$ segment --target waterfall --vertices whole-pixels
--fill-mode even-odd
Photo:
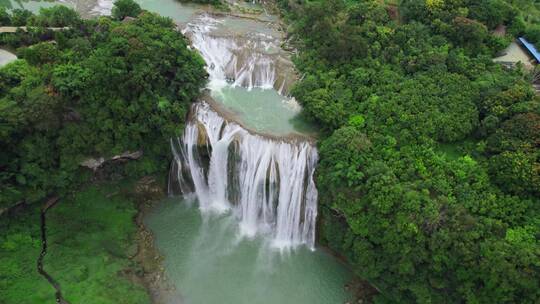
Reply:
[[[317,191],[313,177],[318,157],[316,149],[311,142],[299,138],[287,140],[280,138],[252,134],[239,123],[223,119],[224,111],[217,111],[208,101],[200,101],[192,106],[183,137],[170,140],[174,159],[170,170],[169,194],[182,194],[187,200],[197,199],[202,214],[231,213],[239,220],[239,235],[250,238],[261,234],[272,237],[272,246],[283,250],[302,245],[314,249],[317,211]],[[287,79],[278,70],[285,60],[279,56],[279,40],[263,33],[247,33],[243,35],[232,35],[220,26],[223,22],[203,13],[185,26],[183,33],[189,36],[192,43],[206,61],[210,80],[208,87],[215,92],[229,86],[285,90]]]
[[[250,133],[235,123],[226,121],[204,101],[193,105],[191,119],[188,123],[182,138],[172,140],[171,144],[174,158],[171,170],[170,191],[174,193],[176,184],[185,197],[196,195],[201,212],[222,213],[230,210],[239,220],[240,234],[249,238],[259,234],[272,235],[272,246],[282,249],[290,248],[303,244],[314,248],[317,208],[317,192],[314,182],[313,176],[318,157],[316,148],[310,142],[297,140],[286,141],[265,138]]]
[[[241,35],[231,33],[222,26],[223,20],[216,19],[207,14],[203,14],[185,26],[182,32],[190,38],[192,44],[200,53],[207,62],[207,71],[210,76],[210,89],[218,90],[226,85],[240,86],[250,89],[254,88],[275,89],[281,94],[286,94],[294,78],[293,65],[281,52],[279,39],[269,34],[261,33],[248,33]]]
[[[101,15],[111,15],[112,9],[114,4],[112,0],[97,0],[97,1],[96,5],[92,8],[90,12],[94,14]]]

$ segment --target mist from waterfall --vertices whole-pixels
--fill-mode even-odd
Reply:
[[[246,237],[253,237],[259,234],[271,235],[273,247],[284,249],[303,244],[314,247],[317,210],[317,192],[313,178],[318,156],[316,148],[310,143],[305,141],[282,141],[251,134],[235,123],[228,122],[215,112],[207,103],[202,102],[194,105],[192,111],[192,119],[186,127],[183,138],[174,140],[171,144],[174,157],[170,178],[169,191],[174,194],[176,188],[189,198],[195,194],[202,212],[213,213],[223,213],[231,210],[240,222],[240,235]]]

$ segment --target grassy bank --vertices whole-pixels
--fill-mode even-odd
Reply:
[[[4,215],[0,218],[0,303],[11,304],[41,303],[46,304],[55,302],[54,289],[43,277],[38,274],[36,264],[41,249],[40,230],[40,212],[38,206],[32,206],[27,209],[18,213],[15,218]]]
[[[137,235],[138,226],[135,221],[139,199],[135,202],[135,197],[138,187],[137,183],[124,181],[89,186],[70,197],[62,199],[56,206],[47,212],[47,228],[48,252],[44,260],[44,269],[60,284],[64,297],[71,303],[150,303],[150,297],[143,285],[144,280],[133,280],[133,274],[143,276],[143,266],[134,260],[138,250]],[[39,208],[31,206],[11,217],[5,216],[0,222],[0,303],[11,304],[38,303],[55,303],[54,290],[37,272],[35,264],[41,250]]]

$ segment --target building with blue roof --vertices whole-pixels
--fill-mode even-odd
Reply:
[[[519,42],[536,61],[537,64],[540,63],[540,53],[533,44],[529,42],[523,37],[519,37],[518,40]]]
[[[500,56],[493,59],[494,61],[502,64],[510,68],[514,67],[519,61],[526,69],[531,70],[540,63],[540,53],[533,44],[529,42],[523,37],[520,37],[510,44],[505,50],[501,52]]]

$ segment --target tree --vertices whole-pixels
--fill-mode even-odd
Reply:
[[[130,175],[150,174],[166,169],[170,156],[168,140],[180,134],[189,105],[198,95],[205,80],[204,62],[196,53],[187,49],[186,41],[170,19],[147,13],[128,23],[115,21],[103,16],[99,21],[78,19],[70,10],[53,8],[42,12],[35,19],[54,25],[72,25],[80,22],[82,26],[65,31],[48,32],[52,37],[20,31],[14,34],[25,46],[18,51],[20,59],[0,69],[0,144],[3,148],[0,154],[0,208],[8,207],[23,199],[29,203],[35,202],[52,193],[66,194],[85,180],[85,173],[78,165],[87,157],[108,157],[128,151],[144,150],[144,157],[139,161],[119,168],[120,173],[129,171]]]
[[[57,5],[50,8],[40,8],[40,14],[32,18],[30,24],[31,25],[46,27],[61,27],[76,26],[81,22],[79,14],[73,9],[62,5]]]
[[[141,7],[137,3],[132,0],[116,0],[113,7],[112,12],[112,16],[117,20],[122,20],[126,17],[137,17],[142,11]]]
[[[0,7],[0,26],[6,26],[11,25],[11,17],[7,11],[6,8],[2,7]]]
[[[536,195],[540,193],[540,165],[537,161],[537,156],[533,154],[527,154],[521,151],[514,152],[506,151],[489,159],[490,160],[490,171],[494,178],[494,182],[498,184],[501,188],[510,193],[518,194],[523,193],[528,193],[532,195]]]
[[[29,10],[23,9],[13,9],[11,13],[11,25],[16,26],[24,26],[28,24],[28,22],[33,15]]]

